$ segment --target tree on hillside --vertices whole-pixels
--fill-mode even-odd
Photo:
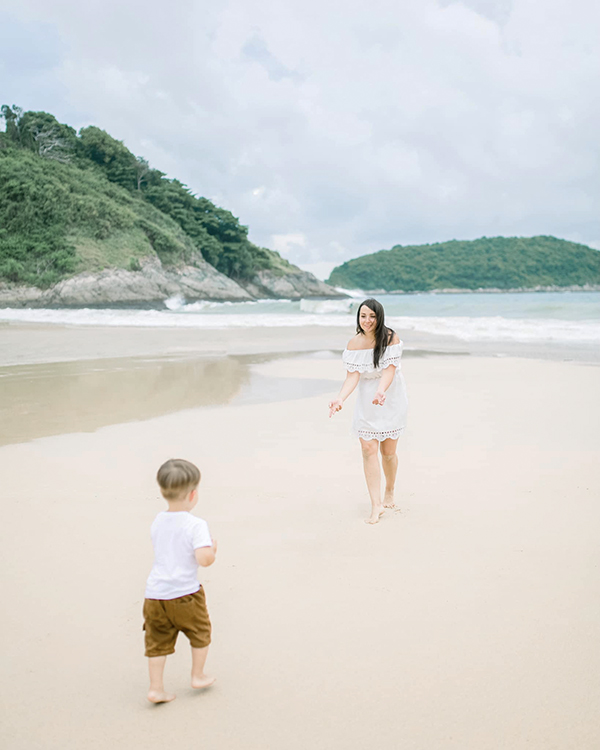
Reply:
[[[148,161],[142,157],[136,157],[135,162],[135,168],[137,188],[138,192],[141,191],[141,187],[142,183],[146,181],[146,178],[150,170],[150,167]]]
[[[101,167],[110,181],[118,184],[130,190],[134,190],[138,183],[138,165],[135,157],[122,142],[113,138],[103,130],[93,125],[79,130],[78,151],[80,156],[91,161]]]
[[[6,134],[9,140],[15,143],[20,143],[20,135],[18,126],[18,122],[22,114],[22,108],[19,107],[13,104],[11,108],[9,105],[4,104],[0,109],[1,117],[5,120],[6,126]]]
[[[75,130],[69,126],[59,123],[53,115],[45,112],[37,112],[27,111],[20,117],[18,125],[21,137],[21,144],[43,157],[53,159],[62,163],[67,163],[71,160],[74,153],[77,141]]]
[[[76,145],[76,134],[74,129],[64,124],[59,123],[53,115],[43,112],[23,111],[21,107],[4,105],[0,109],[1,115],[6,123],[6,134],[9,140],[16,145],[29,149],[40,156],[65,163],[70,161]]]

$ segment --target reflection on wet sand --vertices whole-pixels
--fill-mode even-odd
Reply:
[[[186,409],[232,403],[251,403],[298,398],[324,393],[331,389],[331,381],[265,377],[253,371],[252,366],[270,358],[245,356],[212,358],[123,358],[8,367],[0,368],[0,445],[22,442],[41,437],[74,432],[89,432],[108,425],[147,419]]]

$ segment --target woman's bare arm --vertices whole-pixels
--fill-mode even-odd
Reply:
[[[372,403],[376,405],[383,405],[385,401],[386,392],[393,381],[395,375],[396,367],[395,365],[390,365],[382,371],[382,375],[379,382],[379,386]]]
[[[343,403],[347,398],[356,388],[360,379],[360,372],[347,372],[345,380],[339,393],[337,398],[329,403],[329,410],[330,408],[329,417],[333,416],[336,412],[341,410]]]

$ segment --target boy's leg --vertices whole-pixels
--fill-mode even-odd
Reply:
[[[200,587],[198,591],[193,594],[178,600],[183,604],[178,609],[176,621],[178,621],[180,628],[190,640],[192,659],[191,684],[194,689],[207,688],[215,682],[215,678],[205,674],[204,669],[211,640],[211,624],[207,609],[204,588]]]
[[[192,687],[200,689],[208,687],[214,683],[216,678],[208,676],[204,673],[204,668],[208,652],[208,646],[201,648],[197,648],[191,647],[192,657]]]
[[[148,696],[148,700],[153,703],[160,703],[172,701],[176,695],[165,692],[163,678],[167,654],[173,653],[177,635],[177,631],[167,616],[165,610],[166,602],[161,600],[145,599],[143,608],[146,654],[148,658],[150,685]]]
[[[163,678],[166,661],[166,656],[148,657],[150,683],[150,687],[148,695],[148,701],[155,703],[171,702],[176,696],[171,693],[167,693],[164,688]]]

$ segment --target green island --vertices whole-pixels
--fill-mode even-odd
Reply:
[[[304,273],[271,250],[257,246],[248,240],[248,231],[230,211],[217,206],[206,198],[196,196],[182,183],[149,166],[145,159],[134,155],[124,144],[96,126],[84,127],[78,133],[46,112],[21,111],[20,107],[3,105],[0,111],[5,123],[5,131],[0,133],[0,280],[6,284],[21,285],[47,289],[61,280],[83,272],[97,273],[105,269],[140,270],[145,261],[153,259],[166,269],[207,265],[238,283],[250,281],[261,271],[268,271],[272,277],[299,276]]]
[[[470,241],[452,241],[423,245],[397,246],[350,260],[333,269],[327,283],[348,289],[376,290],[410,292],[441,290],[505,290],[596,286],[600,284],[600,252],[587,246],[547,236],[528,237],[485,237]]]

